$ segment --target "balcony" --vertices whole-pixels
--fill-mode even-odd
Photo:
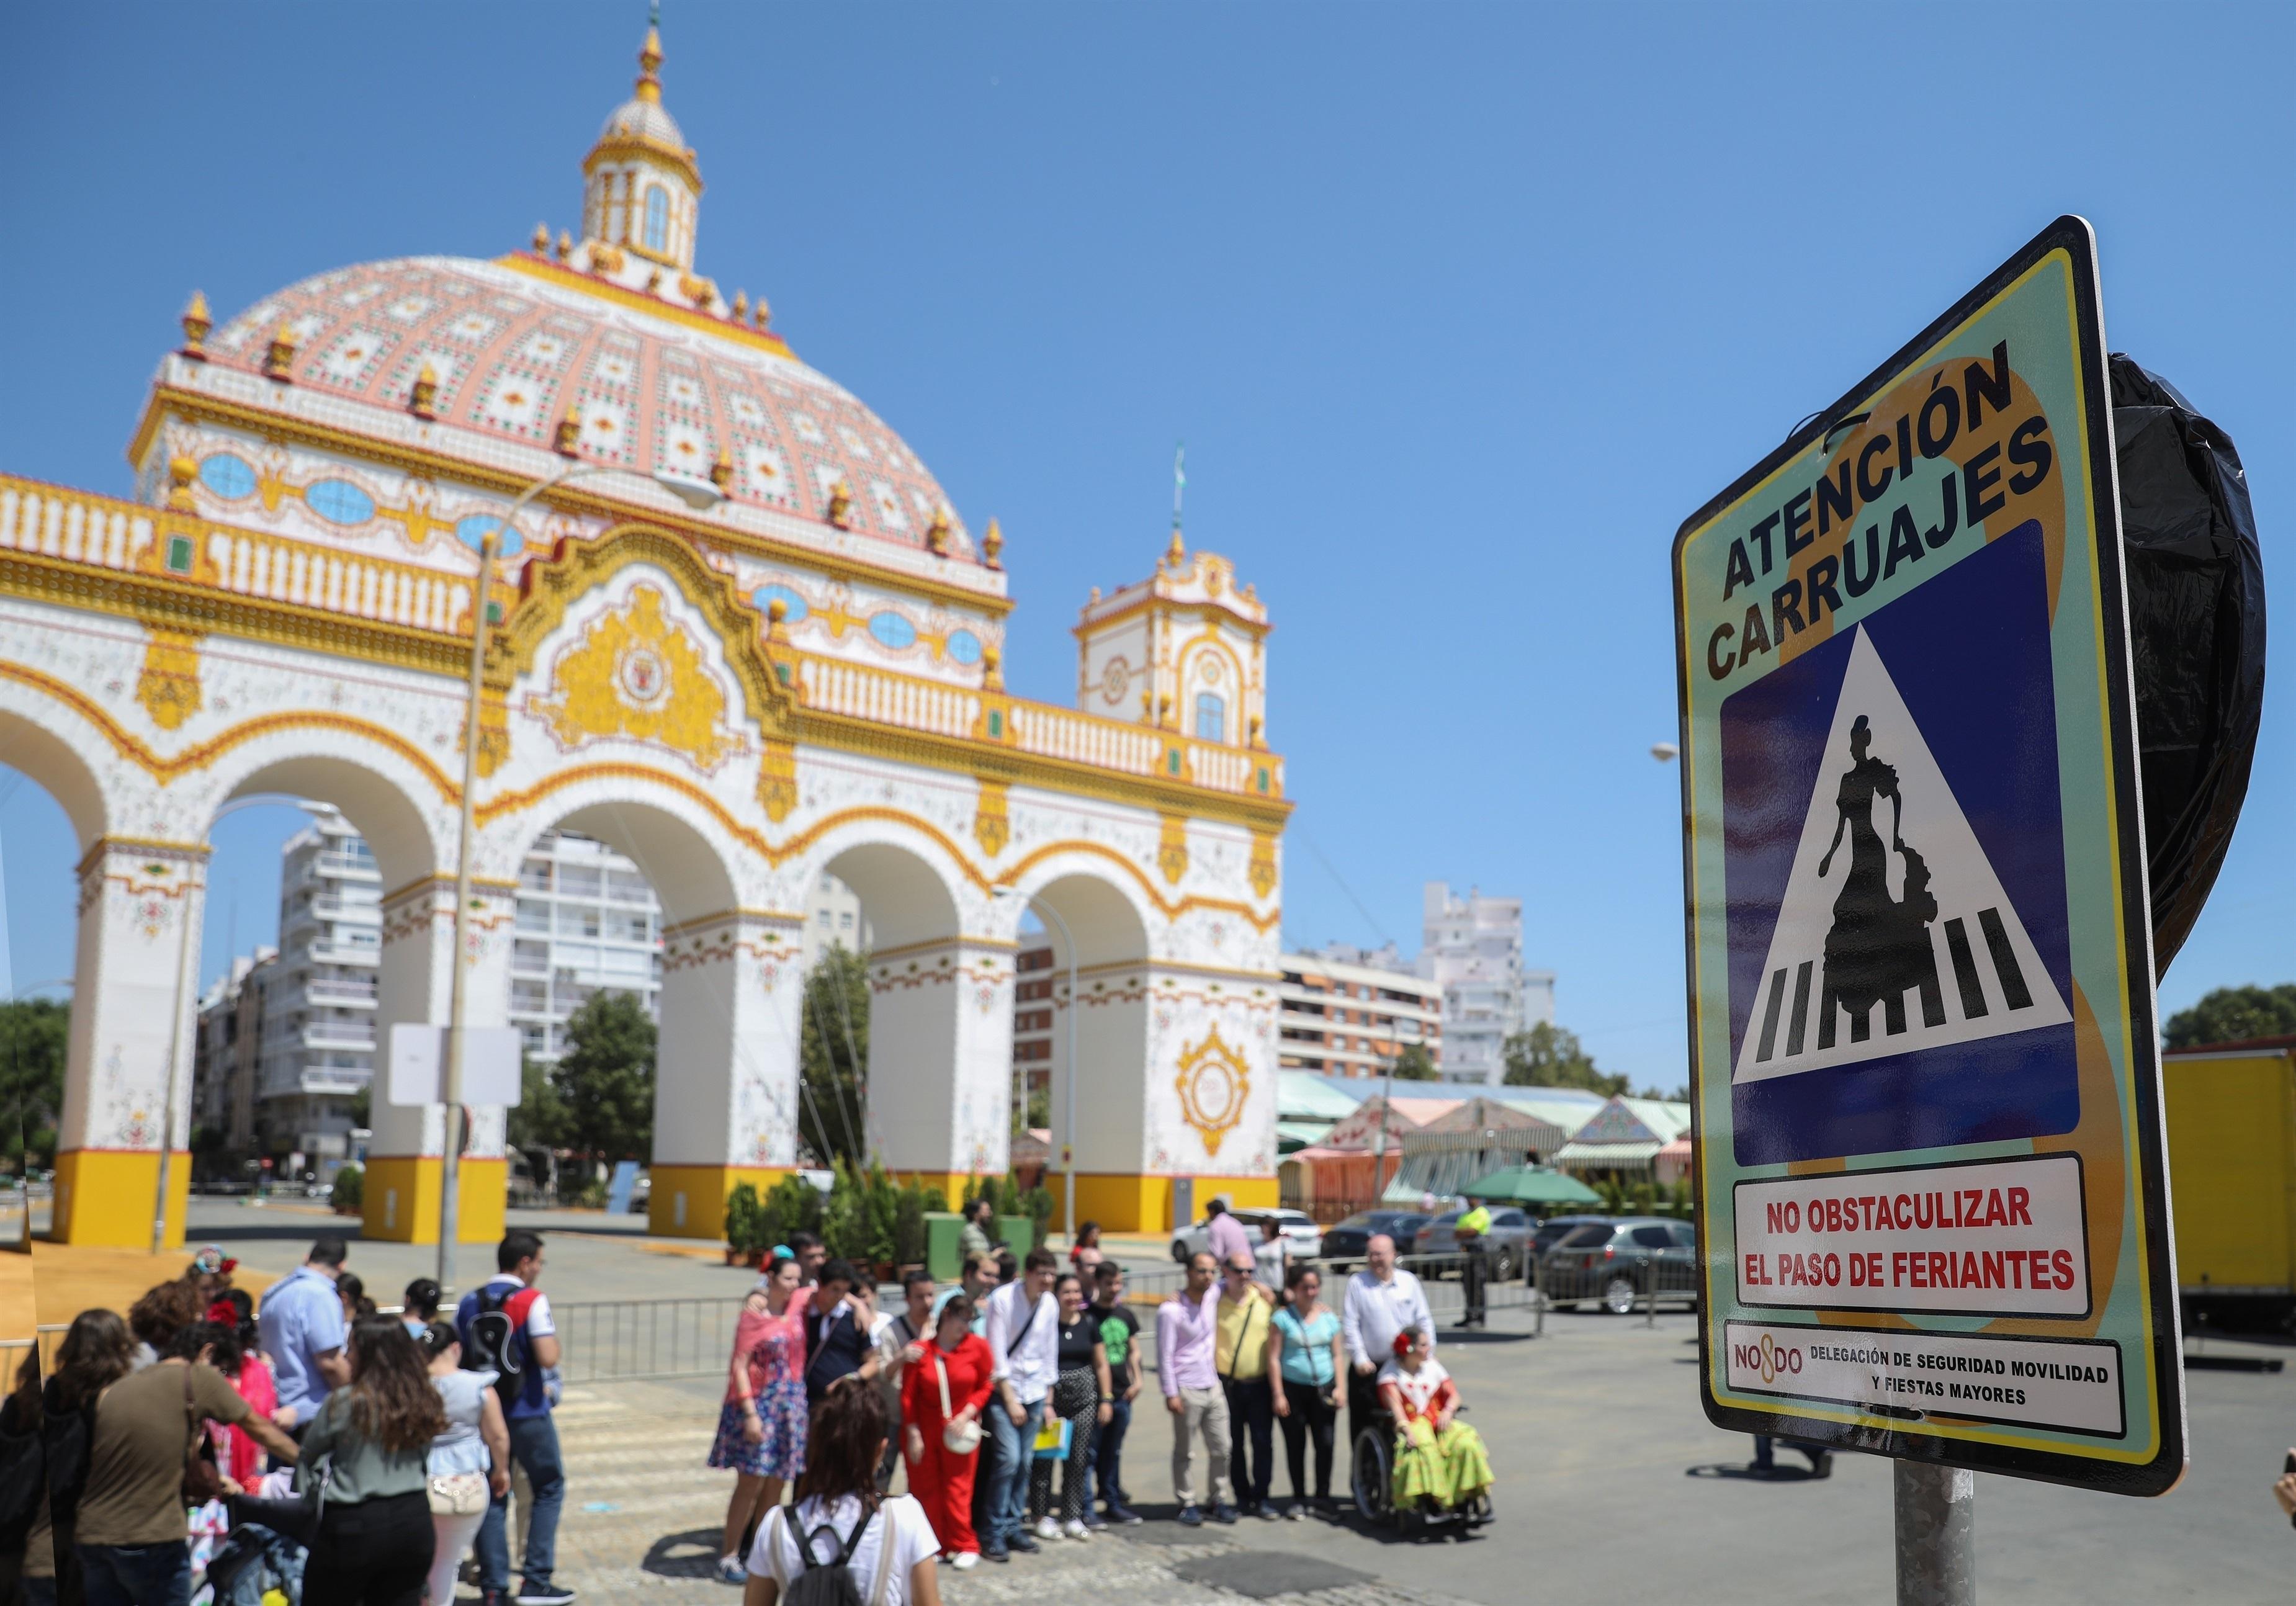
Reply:
[[[305,992],[307,1001],[312,1004],[361,1009],[374,1009],[377,1005],[377,987],[374,982],[344,979],[315,979],[307,983]]]
[[[374,882],[380,881],[379,867],[371,854],[356,854],[329,850],[320,852],[316,860],[318,873],[323,877],[349,879]]]
[[[301,1039],[304,1046],[317,1050],[340,1049],[359,1051],[373,1051],[376,1039],[373,1024],[366,1021],[310,1021],[302,1028]]]
[[[331,941],[322,941],[312,944],[308,955],[314,963],[364,967],[373,967],[379,963],[380,944],[357,944]]]
[[[380,904],[324,896],[314,897],[309,906],[310,914],[320,921],[381,925]]]

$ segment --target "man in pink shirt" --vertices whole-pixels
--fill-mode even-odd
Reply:
[[[1247,1231],[1230,1211],[1226,1198],[1215,1198],[1209,1206],[1207,1226],[1210,1250],[1217,1267],[1229,1266],[1238,1252],[1250,1258],[1254,1253],[1254,1245]]]
[[[1209,1459],[1215,1520],[1229,1524],[1237,1520],[1229,1471],[1230,1431],[1228,1410],[1216,1369],[1217,1291],[1214,1259],[1210,1253],[1198,1253],[1189,1261],[1185,1291],[1167,1298],[1158,1310],[1156,1327],[1159,1378],[1174,1425],[1173,1476],[1180,1524],[1200,1526],[1205,1518],[1196,1501],[1195,1454],[1199,1438]]]

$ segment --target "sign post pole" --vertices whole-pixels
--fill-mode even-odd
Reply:
[[[1898,1606],[1974,1606],[1976,1598],[1974,1555],[1974,1474],[1966,1470],[1900,1459],[1894,1463],[1895,1548]]]

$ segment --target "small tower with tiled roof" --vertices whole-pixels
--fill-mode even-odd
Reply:
[[[683,274],[692,271],[701,184],[695,151],[685,144],[680,127],[663,105],[659,71],[662,60],[657,10],[638,58],[641,70],[632,97],[611,111],[584,164],[586,182],[584,227],[586,241],[625,250]]]

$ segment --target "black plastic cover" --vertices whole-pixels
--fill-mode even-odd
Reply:
[[[2195,923],[2222,864],[2244,799],[2261,713],[2265,666],[2265,596],[2258,534],[2244,472],[2232,439],[2172,386],[2120,353],[2109,359],[2148,858],[2156,979],[2165,971]]]

